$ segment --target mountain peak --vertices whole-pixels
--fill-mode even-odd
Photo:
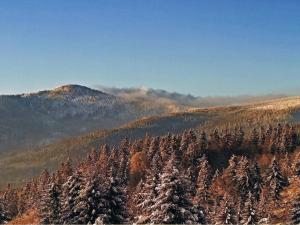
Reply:
[[[62,95],[81,96],[87,95],[92,96],[105,95],[109,95],[105,93],[97,90],[95,90],[84,86],[73,84],[69,84],[71,85],[64,85],[56,88],[48,92],[52,96]]]

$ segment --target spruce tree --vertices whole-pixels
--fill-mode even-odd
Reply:
[[[291,129],[289,125],[287,124],[286,124],[283,129],[283,131],[282,135],[280,139],[279,148],[279,152],[285,154],[283,153],[287,153],[291,151],[291,142],[292,140],[290,130]]]
[[[210,145],[213,145],[215,147],[219,147],[220,145],[221,139],[218,129],[216,129],[213,131],[214,132],[210,134]]]
[[[203,130],[200,135],[199,144],[199,145],[201,152],[205,153],[208,147],[208,143],[206,134]]]
[[[162,138],[161,139],[159,148],[160,154],[162,158],[163,161],[168,161],[170,158],[174,150],[173,151],[172,142],[172,138],[171,134],[168,134],[166,137]]]
[[[125,193],[126,193],[124,189],[120,180],[116,178],[110,177],[106,189],[104,196],[102,200],[104,205],[104,207],[101,214],[97,218],[95,223],[98,224],[122,224],[126,223],[128,216],[128,214],[126,206],[127,197]]]
[[[73,224],[77,223],[76,219],[78,215],[78,211],[77,213],[75,209],[77,206],[78,202],[78,198],[84,182],[84,179],[81,171],[76,171],[73,175],[69,177],[67,182],[63,185],[62,199],[61,212],[61,223],[64,223]]]
[[[229,160],[228,167],[226,169],[226,173],[228,173],[228,174],[231,178],[232,179],[236,176],[238,163],[239,161],[238,157],[236,155],[232,155],[230,159]]]
[[[291,132],[290,136],[291,138],[291,143],[290,141],[291,146],[290,147],[291,151],[293,151],[297,148],[299,140],[298,142],[298,136],[294,126],[292,126],[291,129],[290,133]]]
[[[3,201],[4,205],[6,205],[8,216],[10,218],[14,218],[18,213],[18,194],[16,190],[12,188],[13,187],[9,184],[5,190],[3,196]]]
[[[158,197],[154,199],[155,203],[152,207],[152,212],[150,218],[151,223],[159,224],[163,223],[168,224],[174,224],[197,223],[203,223],[205,219],[197,214],[192,204],[189,200],[186,192],[186,188],[182,180],[175,161],[175,157],[174,154],[164,169],[162,174],[160,177],[160,183],[157,189],[158,193]]]
[[[261,126],[260,131],[260,144],[263,145],[265,144],[266,140],[266,134],[265,127],[263,126]]]
[[[254,148],[256,150],[258,146],[259,142],[259,138],[260,138],[258,131],[255,129],[253,129],[251,135],[250,140],[251,144]]]
[[[242,128],[240,127],[235,136],[235,139],[237,147],[240,148],[242,145],[244,141],[244,138],[245,134]]]
[[[280,169],[277,161],[276,158],[274,158],[270,169],[269,170],[267,178],[267,181],[269,185],[272,195],[277,202],[280,198],[280,194],[284,187],[288,186],[288,181],[286,177],[284,176],[283,175]]]
[[[6,209],[6,207],[3,200],[4,199],[0,199],[0,224],[4,224],[8,222],[10,218],[9,217],[8,213]]]
[[[238,163],[237,167],[236,174],[234,177],[233,183],[235,190],[236,188],[237,195],[241,197],[242,201],[244,201],[249,191],[251,191],[251,181],[252,183],[251,177],[251,173],[248,159],[246,157],[242,157]]]
[[[246,201],[242,216],[242,224],[247,225],[253,224],[257,224],[258,222],[258,216],[256,212],[256,208],[255,199],[252,195],[251,192],[249,192],[248,197]]]
[[[130,157],[129,144],[127,137],[126,139],[122,141],[121,146],[121,158],[119,171],[118,175],[118,179],[120,180],[122,184],[126,186],[128,184],[129,180],[129,161]]]
[[[260,169],[256,161],[255,163],[251,170],[251,191],[253,194],[256,200],[256,201],[260,201],[259,200],[261,193],[263,185],[263,180],[261,174]]]
[[[67,181],[68,177],[72,175],[73,171],[72,164],[72,162],[70,158],[67,159],[67,160],[60,165],[60,167],[55,174],[55,179],[58,185],[62,185]]]
[[[76,201],[77,203],[75,207],[74,211],[76,211],[76,215],[73,219],[79,224],[94,224],[99,215],[101,215],[105,209],[105,202],[103,196],[104,190],[100,184],[99,178],[95,177],[93,178],[86,178],[86,182],[85,182],[84,186],[80,192],[80,195],[78,196]]]
[[[160,143],[160,138],[158,137],[156,137],[152,139],[149,149],[147,152],[148,160],[151,162],[155,154],[159,151]]]
[[[212,221],[216,224],[221,224],[219,225],[228,224],[237,224],[237,217],[234,204],[232,197],[231,197],[226,194],[221,201],[219,206],[218,206],[214,216],[213,215]]]
[[[43,192],[40,200],[39,213],[41,219],[41,223],[44,224],[56,224],[60,223],[60,214],[61,210],[60,205],[61,189],[59,185],[53,182],[47,185],[49,186],[45,188]]]
[[[187,131],[185,131],[182,136],[180,143],[180,147],[178,148],[177,144],[174,145],[173,143],[173,148],[175,152],[175,155],[177,159],[175,160],[179,161],[182,157],[184,155],[187,153],[188,145],[189,147],[190,141],[189,136]],[[176,143],[176,140],[172,140],[175,142]]]
[[[206,211],[206,213],[208,213],[210,202],[210,195],[209,188],[211,176],[211,169],[207,159],[205,155],[201,159],[200,163],[199,176],[198,174],[197,185],[197,190],[196,195],[194,201],[197,208],[201,208],[204,207]]]
[[[153,205],[155,204],[155,200],[158,196],[157,187],[159,183],[159,175],[156,170],[153,171],[148,173],[146,180],[146,181],[143,186],[143,187],[138,195],[140,201],[137,207],[139,214],[137,223],[140,224],[150,223],[151,222],[150,217],[152,210]]]
[[[268,127],[268,128],[265,133],[265,145],[270,145],[271,143],[272,136],[273,132],[273,128],[270,124]]]

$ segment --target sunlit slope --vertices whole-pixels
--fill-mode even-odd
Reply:
[[[117,145],[125,136],[132,140],[142,138],[147,134],[151,136],[167,134],[168,132],[173,133],[179,133],[191,128],[210,131],[218,127],[219,129],[232,128],[236,126],[242,126],[245,130],[259,127],[264,125],[288,122],[295,123],[299,122],[299,114],[300,110],[299,97],[293,97],[247,105],[230,107],[218,107],[202,109],[194,109],[189,112],[183,113],[176,113],[166,116],[145,118],[128,124],[117,129],[94,132],[87,135],[69,139],[39,148],[31,150],[23,150],[18,153],[2,155],[0,162],[0,174],[1,180],[0,186],[8,182],[19,184],[40,173],[45,168],[52,170],[56,169],[60,163],[69,156],[74,160],[74,162],[93,148],[99,148],[100,145],[105,143],[113,145]]]

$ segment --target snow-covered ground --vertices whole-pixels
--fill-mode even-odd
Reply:
[[[286,98],[270,101],[258,104],[256,104],[253,108],[253,109],[260,110],[278,110],[291,109],[300,107],[300,97],[288,97],[290,98]]]

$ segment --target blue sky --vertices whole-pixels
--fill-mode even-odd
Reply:
[[[300,0],[294,0],[135,0],[0,0],[0,93],[5,94],[33,91],[54,87],[62,84],[77,83],[93,87],[99,85],[122,87],[145,86],[205,96],[210,95],[236,95],[245,94],[256,95],[272,93],[295,92],[300,85]]]

